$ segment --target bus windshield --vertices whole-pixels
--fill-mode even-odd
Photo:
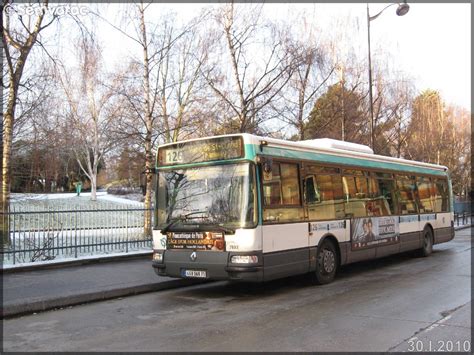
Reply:
[[[256,223],[256,198],[254,170],[249,163],[241,163],[172,170],[163,170],[158,172],[158,184],[156,200],[157,207],[156,212],[157,228],[169,231],[190,230],[208,230],[213,228],[230,229],[250,227],[254,227]]]

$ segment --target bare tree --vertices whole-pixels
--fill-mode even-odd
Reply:
[[[121,122],[120,129],[122,138],[136,142],[140,142],[144,149],[145,163],[145,197],[144,201],[146,210],[144,230],[146,234],[151,234],[151,215],[153,184],[153,174],[155,164],[153,150],[158,140],[165,141],[175,141],[180,137],[186,124],[187,113],[194,101],[193,95],[202,85],[199,81],[200,68],[205,58],[206,52],[199,46],[199,37],[196,33],[196,27],[202,20],[201,16],[184,26],[175,25],[173,16],[168,13],[162,16],[160,23],[156,25],[147,21],[147,11],[153,4],[140,2],[131,8],[132,18],[136,28],[136,37],[109,22],[109,24],[140,46],[141,52],[141,58],[133,59],[117,79],[122,82],[122,86],[116,90],[125,99],[122,105],[128,107],[129,114],[127,118]],[[140,81],[136,80],[137,75],[141,77]]]
[[[472,199],[472,195],[469,197],[472,192],[472,148],[471,144],[472,136],[472,119],[471,112],[463,108],[452,106],[448,106],[447,113],[451,121],[452,121],[450,139],[456,149],[448,150],[452,155],[453,166],[457,167],[452,173],[454,183],[453,190],[456,193],[466,200]]]
[[[291,60],[294,64],[290,67],[293,72],[288,84],[279,94],[279,98],[278,102],[272,105],[279,114],[279,119],[296,129],[298,138],[302,140],[306,139],[306,134],[307,121],[316,99],[321,90],[327,86],[330,79],[335,70],[335,64],[330,57],[330,49],[327,43],[324,42],[320,33],[312,22],[307,18],[305,14],[300,14],[295,22],[302,26],[293,26],[284,30],[284,48],[291,56]]]
[[[11,180],[11,157],[16,106],[18,99],[18,94],[28,57],[34,45],[37,43],[39,34],[46,28],[53,23],[56,18],[55,16],[45,23],[44,22],[48,1],[41,2],[42,8],[37,16],[33,17],[18,15],[11,15],[11,10],[14,8],[10,1],[4,1],[0,7],[2,15],[2,63],[6,62],[7,72],[7,80],[2,79],[2,86],[8,90],[8,97],[3,112],[2,133],[3,137],[2,144],[2,211],[5,212],[8,208],[10,200]],[[7,221],[2,218],[2,235],[7,227]],[[5,243],[7,239],[4,234],[2,239]],[[5,7],[9,7],[9,11],[4,11]]]
[[[203,22],[207,16],[199,16],[192,21],[185,29],[179,29],[176,31],[180,38],[173,46],[171,42],[176,35],[171,32],[167,35],[167,39],[163,46],[165,49],[159,72],[161,84],[158,92],[160,97],[160,111],[163,119],[164,127],[164,142],[176,142],[180,138],[184,138],[192,134],[195,130],[195,121],[191,111],[197,99],[197,93],[201,91],[205,90],[205,82],[201,76],[201,70],[207,58],[207,50],[204,35],[198,31],[197,25]]]
[[[146,186],[145,205],[145,217],[144,226],[145,234],[151,235],[152,226],[151,225],[151,212],[150,210],[152,206],[151,202],[152,198],[154,162],[152,148],[152,133],[154,120],[153,115],[150,76],[150,56],[147,37],[147,32],[145,18],[145,10],[150,4],[146,6],[142,2],[136,7],[138,8],[140,28],[140,38],[139,43],[141,44],[143,53],[143,96],[144,100],[143,111],[143,116],[145,124],[145,135],[144,139],[145,157]]]
[[[467,110],[451,105],[446,105],[439,92],[428,89],[419,94],[413,101],[411,107],[411,119],[408,129],[410,133],[407,139],[407,143],[404,149],[404,154],[411,159],[445,165],[449,168],[453,184],[453,190],[455,194],[465,197],[469,194],[471,163],[470,138],[470,126],[471,114]]]
[[[407,152],[411,158],[418,160],[439,164],[440,160],[441,144],[447,140],[445,136],[446,130],[447,118],[445,111],[444,103],[439,92],[432,90],[425,90],[413,100],[411,110],[412,111],[411,120],[409,128],[411,132],[407,144]]]
[[[72,137],[71,148],[81,169],[91,182],[91,200],[96,201],[98,167],[105,155],[115,146],[116,142],[112,128],[120,112],[120,107],[114,99],[115,92],[113,88],[115,83],[106,88],[103,84],[104,78],[102,77],[100,48],[93,37],[82,37],[78,50],[79,61],[78,76],[74,77],[71,73],[76,71],[68,69],[59,77],[67,104],[66,112],[67,122],[63,128]]]
[[[222,101],[227,108],[227,112],[221,118],[221,124],[225,127],[222,133],[237,132],[258,132],[260,125],[269,117],[265,117],[264,111],[288,82],[293,72],[292,64],[289,53],[284,50],[284,45],[281,34],[276,27],[268,23],[262,25],[261,12],[263,4],[251,7],[246,4],[235,5],[231,3],[219,10],[216,15],[216,21],[220,29],[219,36],[214,39],[216,45],[210,48],[213,60],[203,72],[209,85],[218,99]]]
[[[377,137],[383,136],[383,141],[376,139],[377,146],[382,153],[395,156],[399,158],[403,156],[410,132],[408,128],[411,116],[411,105],[414,95],[414,89],[413,82],[402,73],[395,75],[387,75],[386,80],[392,80],[382,86],[379,81],[377,86],[378,98],[383,96],[384,106],[377,104],[376,117],[378,118],[376,127]],[[386,146],[382,149],[384,143]]]

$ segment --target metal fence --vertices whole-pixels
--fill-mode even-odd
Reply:
[[[454,212],[458,214],[467,213],[472,213],[472,202],[470,201],[458,201],[454,202]]]
[[[11,264],[87,257],[85,256],[151,250],[152,238],[144,234],[144,221],[146,209],[139,206],[110,206],[106,208],[93,209],[82,206],[58,210],[30,206],[26,209],[20,206],[11,208],[7,213],[9,229],[8,240],[1,251],[4,264]]]
[[[473,217],[473,214],[470,212],[464,212],[460,213],[454,213],[454,220],[455,226],[459,226],[470,225],[472,224]]]

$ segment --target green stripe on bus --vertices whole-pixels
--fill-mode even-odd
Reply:
[[[262,154],[277,157],[295,159],[301,159],[325,163],[323,162],[351,166],[357,166],[376,169],[383,169],[411,173],[416,173],[441,176],[447,176],[446,172],[439,170],[432,169],[409,165],[405,165],[397,163],[374,161],[360,158],[346,157],[328,154],[312,152],[292,150],[287,148],[270,147],[264,146],[262,152],[260,145],[250,144],[245,144],[245,153],[243,158],[195,163],[191,163],[162,167],[156,167],[162,169],[178,169],[193,166],[193,167],[206,166],[225,163],[233,163],[245,161],[255,161],[258,154]]]
[[[245,144],[245,157],[243,157],[247,160],[255,160],[257,153],[257,148],[259,151],[260,147],[258,145],[250,144]]]
[[[335,164],[351,166],[357,166],[376,169],[380,169],[393,170],[403,172],[426,174],[433,175],[446,176],[446,173],[443,171],[420,167],[416,166],[412,166],[395,163],[374,161],[365,159],[352,158],[320,153],[291,150],[286,148],[268,147],[264,146],[262,154],[284,158],[311,160],[323,163],[325,162]]]

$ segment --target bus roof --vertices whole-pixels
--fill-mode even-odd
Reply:
[[[177,142],[160,145],[157,149],[178,143],[197,141],[223,137],[238,136],[242,136],[245,145],[252,145],[285,149],[296,151],[327,154],[341,157],[362,159],[376,162],[389,163],[393,163],[430,169],[434,170],[447,172],[448,168],[445,166],[404,159],[374,154],[371,148],[364,145],[348,142],[330,139],[318,139],[299,141],[289,141],[285,140],[259,136],[246,133],[233,134],[214,136],[185,140]]]

